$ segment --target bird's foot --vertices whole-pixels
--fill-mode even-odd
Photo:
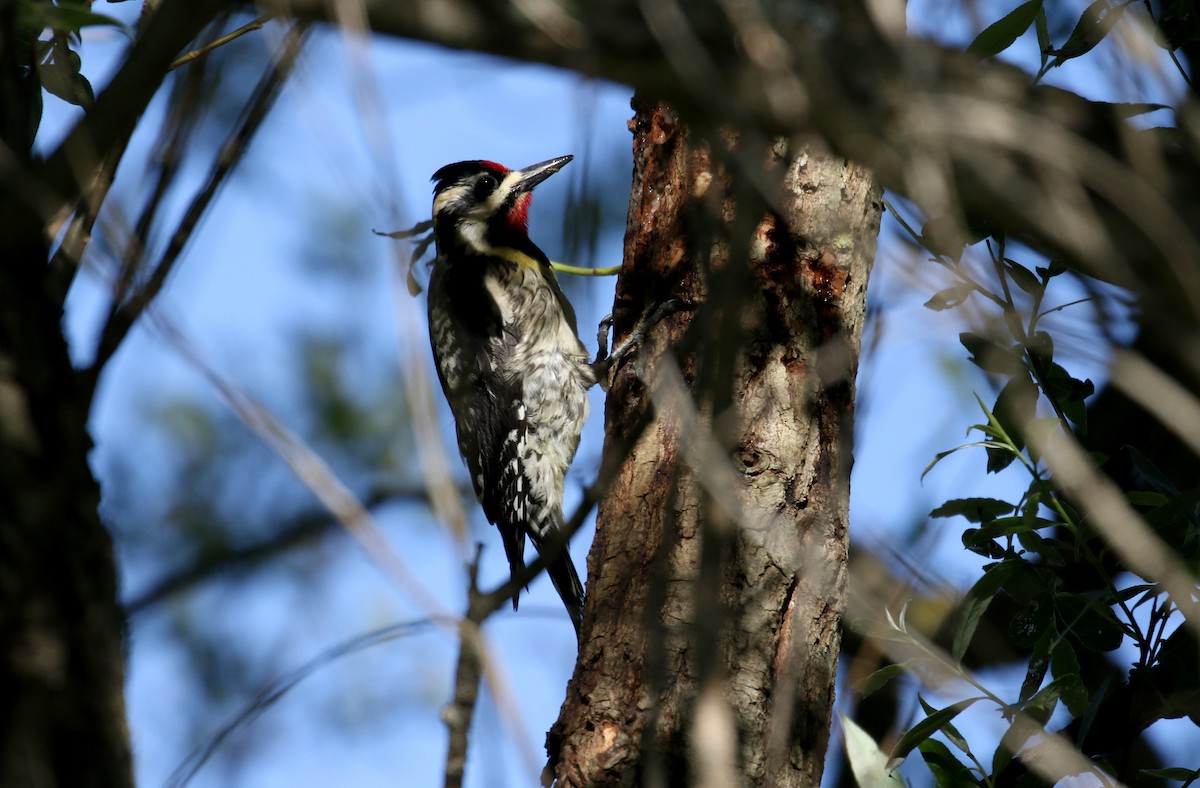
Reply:
[[[598,348],[596,359],[590,364],[598,382],[606,389],[607,374],[609,369],[642,344],[648,331],[669,315],[691,307],[681,299],[673,298],[665,301],[643,314],[634,328],[624,339],[613,347],[611,355],[608,351],[608,336],[614,317],[610,314],[600,321],[597,338]]]

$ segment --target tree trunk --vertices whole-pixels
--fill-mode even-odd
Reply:
[[[818,786],[828,740],[846,579],[847,525],[853,399],[867,284],[881,212],[880,191],[868,171],[806,150],[789,155],[783,142],[755,153],[748,142],[726,132],[720,157],[693,137],[666,106],[635,100],[633,185],[625,244],[625,267],[617,286],[617,326],[626,330],[649,307],[673,295],[697,306],[657,325],[638,359],[614,370],[606,414],[606,452],[622,451],[649,408],[655,412],[602,501],[589,563],[588,599],[578,662],[558,721],[548,739],[552,767],[561,784]],[[740,177],[728,178],[716,161],[766,161],[783,186],[771,209]],[[668,354],[656,359],[661,348],[676,346],[678,367]]]
[[[98,518],[99,491],[88,466],[87,397],[71,364],[60,328],[61,311],[47,292],[47,257],[39,219],[31,215],[25,239],[3,238],[4,271],[0,273],[0,645],[0,785],[58,788],[120,787],[133,785],[123,697],[122,618],[117,601],[112,541]]]
[[[26,64],[31,60],[16,22],[16,4],[0,3],[0,144],[10,157],[0,181],[0,335],[0,786],[35,786],[39,788],[125,788],[134,784],[123,697],[122,617],[118,604],[112,542],[98,515],[99,493],[87,462],[91,443],[86,429],[90,396],[72,367],[62,329],[62,310],[49,282],[47,222],[31,203],[46,193],[42,185],[28,183],[41,88]]]

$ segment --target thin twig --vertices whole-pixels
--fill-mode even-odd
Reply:
[[[221,37],[198,49],[190,51],[172,62],[168,68],[168,72],[197,59],[223,45],[227,44],[248,33],[262,28],[269,17],[263,16]]]
[[[127,134],[123,139],[117,141],[101,163],[90,186],[84,189],[67,230],[50,263],[50,286],[54,296],[60,304],[64,301],[92,235],[94,224],[111,188],[115,171],[122,160],[130,140]],[[167,151],[182,149],[183,145],[178,140],[185,135],[183,129],[186,119],[194,121],[194,107],[198,104],[205,71],[197,69],[190,72],[181,101],[171,110],[169,123],[163,127],[162,137],[172,134],[172,144],[160,140],[159,147]],[[138,245],[130,244],[130,252],[125,255],[116,290],[115,301],[123,301],[131,285],[145,242],[145,232],[135,232],[132,237],[138,240]],[[163,155],[159,181],[143,215],[147,220],[151,219],[174,173],[169,157]],[[219,19],[211,27],[217,30],[222,23]]]
[[[85,249],[90,241],[94,224],[111,186],[117,165],[122,158],[129,141],[127,136],[115,144],[101,164],[91,185],[84,187],[76,209],[61,242],[53,255],[49,266],[48,285],[52,297],[59,306],[64,303]]]
[[[119,275],[113,297],[113,304],[123,303],[128,297],[145,257],[151,230],[163,201],[180,168],[184,153],[196,127],[208,72],[205,62],[188,71],[171,106],[155,149],[154,160],[157,165],[157,177],[152,191],[134,225],[133,231],[120,262]],[[221,28],[226,20],[225,16],[213,23],[213,33]]]
[[[328,649],[291,672],[273,681],[259,691],[252,702],[205,743],[192,752],[176,769],[166,783],[169,788],[183,788],[211,758],[222,744],[234,733],[257,719],[294,687],[321,668],[343,657],[356,653],[373,646],[432,629],[436,622],[429,619],[417,619],[391,625],[360,635]]]
[[[219,188],[242,157],[252,137],[260,126],[301,49],[307,28],[307,23],[300,23],[289,30],[280,56],[259,82],[240,123],[221,148],[205,183],[193,199],[146,284],[126,302],[113,304],[101,334],[94,361],[87,371],[87,382],[93,389],[101,371],[123,341],[134,323],[161,290],[178,259]]]
[[[456,665],[454,699],[443,711],[443,719],[449,729],[449,743],[446,757],[445,788],[460,788],[463,784],[471,724],[478,698],[479,688],[483,675],[483,653],[480,625],[492,612],[479,604],[484,597],[480,592],[477,583],[479,558],[482,548],[479,544],[474,560],[469,567],[468,609],[459,629],[460,647]]]
[[[622,266],[618,265],[606,267],[594,268],[575,266],[555,261],[551,261],[550,265],[555,272],[571,275],[582,276],[591,276],[595,277],[604,276],[611,276],[619,274],[622,270]]]
[[[318,454],[259,401],[223,377],[203,359],[178,328],[161,312],[150,310],[151,323],[189,364],[206,378],[222,400],[242,423],[285,462],[300,481],[308,488],[387,575],[432,619],[452,628],[457,618],[444,608],[443,601],[420,581],[407,562],[394,550],[370,512]]]
[[[135,616],[157,605],[166,599],[193,586],[206,582],[216,575],[250,568],[266,560],[322,537],[336,527],[336,520],[331,519],[327,510],[322,507],[295,517],[291,523],[277,530],[266,538],[220,552],[214,555],[203,554],[194,562],[175,570],[156,581],[124,605],[127,615]],[[364,507],[372,511],[384,504],[399,501],[428,502],[424,489],[405,489],[380,487],[370,491],[361,498]]]

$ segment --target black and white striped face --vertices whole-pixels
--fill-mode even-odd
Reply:
[[[565,166],[573,157],[569,155],[556,158],[518,170],[510,170],[494,162],[483,160],[458,162],[441,168],[433,175],[434,187],[433,215],[439,243],[455,242],[482,254],[490,254],[514,237],[527,237],[528,210],[533,188]]]

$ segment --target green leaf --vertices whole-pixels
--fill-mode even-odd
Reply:
[[[1157,491],[1171,498],[1178,497],[1181,493],[1177,486],[1164,474],[1157,467],[1147,456],[1133,446],[1124,446],[1125,450],[1129,454],[1131,461],[1135,468],[1148,484]]]
[[[863,697],[867,697],[888,683],[892,678],[903,673],[921,660],[914,659],[903,662],[887,665],[855,683],[853,688]]]
[[[950,743],[961,751],[969,756],[971,755],[971,750],[965,738],[956,728],[951,722],[947,722],[941,728],[940,732]],[[927,715],[935,713],[937,710],[927,702],[918,694],[918,701],[924,711]]]
[[[965,595],[959,606],[959,623],[952,642],[952,656],[957,661],[961,661],[965,653],[983,615],[998,592],[1023,562],[1017,558],[987,567],[980,578]]]
[[[1081,402],[1095,393],[1095,387],[1090,379],[1080,380],[1073,377],[1060,364],[1052,363],[1047,373],[1046,386],[1062,401]]]
[[[1041,555],[1046,544],[1046,540],[1042,536],[1031,529],[1020,529],[1016,534],[1018,541],[1022,548],[1028,552]]]
[[[1039,392],[1029,372],[1023,372],[1012,377],[999,392],[992,412],[1007,434],[1019,448],[1024,446],[1024,425],[1036,418]]]
[[[954,746],[964,753],[970,756],[971,752],[969,745],[965,738],[956,728],[952,723],[946,723],[941,730],[941,734]],[[923,707],[927,706],[921,698]],[[932,709],[927,709],[928,714]]]
[[[903,788],[904,782],[897,774],[888,769],[889,758],[879,748],[871,736],[846,715],[838,713],[842,722],[844,735],[843,739],[851,769],[860,788]]]
[[[1082,744],[1086,739],[1095,720],[1100,707],[1106,695],[1112,676],[1110,674],[1105,676],[1100,685],[1093,694],[1081,720],[1076,739],[1076,744]]]
[[[1019,696],[1019,701],[1026,701],[1036,693],[1041,685],[1050,666],[1050,650],[1055,634],[1052,628],[1047,627],[1043,631],[1033,647],[1026,673],[1021,686]]]
[[[1032,648],[1052,626],[1054,609],[1046,593],[1042,593],[1031,600],[1014,615],[1009,624],[1009,638],[1017,648]]]
[[[970,769],[957,758],[953,754],[946,745],[935,739],[928,739],[920,744],[918,748],[926,764],[933,774],[938,788],[958,788],[962,786],[970,786],[978,784]]]
[[[992,763],[992,776],[993,782],[999,776],[1013,759],[1014,755],[1014,749],[1010,746],[1009,741],[1013,738],[1011,725],[1002,737],[1000,742],[993,754]]]
[[[1066,691],[1071,691],[1079,685],[1079,676],[1073,676],[1052,681],[1034,695],[1023,707],[1023,711],[1041,725],[1045,725],[1052,715],[1058,703]]]
[[[1171,499],[1159,492],[1141,491],[1134,490],[1125,493],[1126,499],[1134,506],[1158,508],[1168,503]]]
[[[71,70],[68,64],[56,62],[39,65],[37,70],[43,88],[53,95],[71,104],[85,108],[90,108],[94,102],[94,93],[90,84],[84,76],[76,71]]]
[[[1083,645],[1092,651],[1103,652],[1110,651],[1120,646],[1124,638],[1124,631],[1111,609],[1092,599],[1079,594],[1061,593],[1055,596],[1055,607],[1064,632],[1069,632]]]
[[[1059,638],[1051,650],[1051,670],[1055,678],[1061,685],[1061,698],[1073,717],[1079,717],[1085,713],[1090,699],[1081,675],[1080,666],[1074,649],[1066,638]]]
[[[969,231],[964,228],[960,220],[956,217],[947,215],[932,218],[921,227],[921,243],[935,256],[948,258],[956,262],[960,259],[965,246],[978,240],[970,237]]]
[[[1009,376],[1021,374],[1026,371],[1026,366],[1020,354],[1010,349],[1004,348],[992,341],[972,332],[962,332],[959,337],[962,344],[972,355],[970,361],[986,371]]]
[[[1040,461],[1040,454],[1036,447],[1049,445],[1050,441],[1057,435],[1062,426],[1058,418],[1053,417],[1030,420],[1024,426],[1025,437],[1027,441],[1030,457],[1035,463]]]
[[[1182,517],[1194,517],[1196,508],[1200,501],[1200,486],[1179,495],[1165,504],[1144,515],[1145,521],[1153,527],[1158,528],[1168,525]]]
[[[984,529],[989,538],[1005,537],[1027,531],[1060,526],[1061,522],[1046,519],[1025,514],[1017,516],[997,518]]]
[[[1118,593],[1118,597],[1123,601],[1127,601],[1136,596],[1152,590],[1157,592],[1157,584],[1147,583],[1136,584],[1127,588],[1123,589]]]
[[[1060,364],[1052,363],[1046,371],[1043,381],[1046,395],[1056,403],[1080,433],[1086,434],[1087,424],[1087,412],[1084,401],[1094,393],[1095,387],[1090,379],[1081,380],[1074,378]]]
[[[1018,454],[1008,447],[988,447],[986,450],[986,472],[990,474],[995,473],[999,473],[1011,465],[1017,458]]]
[[[1052,363],[1054,354],[1054,347],[1052,338],[1050,334],[1044,331],[1038,330],[1029,338],[1028,345],[1028,350],[1041,364],[1048,365]]]
[[[968,53],[982,59],[994,56],[1011,46],[1030,26],[1042,8],[1042,0],[1029,0],[1018,7],[980,32],[967,48]]]
[[[936,311],[942,311],[950,309],[964,303],[975,290],[974,286],[968,283],[962,283],[935,293],[930,299],[923,304],[926,308]]]
[[[1067,272],[1069,268],[1057,259],[1051,259],[1048,267],[1035,267],[1036,273],[1044,280],[1048,282],[1050,279]]]
[[[1139,774],[1141,775],[1185,782],[1200,779],[1200,769],[1188,769],[1180,767],[1168,767],[1157,769],[1147,769],[1139,770]]]
[[[921,480],[942,460],[951,455],[961,450],[974,447],[994,445],[992,441],[979,441],[961,445],[945,451],[936,454],[934,460],[930,462],[923,471],[921,475]]]
[[[1064,62],[1087,53],[1104,39],[1124,13],[1128,3],[1120,3],[1115,7],[1109,6],[1109,0],[1095,0],[1082,14],[1066,43],[1059,49],[1049,51],[1055,58],[1050,67],[1060,66]]]
[[[1005,558],[1007,552],[990,538],[980,536],[983,529],[969,528],[964,530],[962,541],[965,548],[986,558],[999,560]]]
[[[1040,555],[1042,565],[1050,567],[1062,567],[1071,565],[1077,560],[1073,557],[1077,548],[1059,539],[1044,537],[1037,535],[1038,544],[1035,551]],[[1026,546],[1026,550],[1035,550],[1033,548]]]
[[[1038,47],[1040,54],[1040,69],[1045,70],[1049,55],[1048,50],[1051,45],[1049,35],[1047,15],[1044,8],[1040,8],[1035,18],[1035,26],[1038,42]],[[1038,272],[1044,280],[1048,281],[1049,277],[1044,273],[1045,269],[1037,268]]]
[[[82,27],[95,26],[114,26],[128,33],[128,28],[119,20],[110,16],[94,12],[84,3],[77,0],[60,0],[56,5],[45,2],[23,5],[33,13],[26,23],[35,28],[48,28],[59,31],[79,31]]]
[[[930,516],[936,518],[947,518],[957,516],[962,516],[971,522],[978,523],[990,522],[1000,516],[1012,513],[1016,507],[1012,504],[1002,500],[990,498],[966,498],[950,500],[931,511]]]
[[[1075,651],[1068,640],[1060,638],[1055,642],[1051,651],[1051,668],[1055,678],[1064,678],[1068,676],[1080,674],[1080,666]]]
[[[1002,261],[1013,282],[1023,291],[1032,295],[1042,294],[1045,290],[1045,285],[1034,273],[1024,266],[1011,259],[1006,258]]]
[[[1200,18],[1194,2],[1171,2],[1163,5],[1157,24],[1155,39],[1159,46],[1173,51],[1191,42],[1200,40]]]
[[[980,696],[966,699],[953,704],[930,714],[904,733],[892,752],[892,758],[904,758],[916,747],[952,720],[967,708],[984,697]]]

